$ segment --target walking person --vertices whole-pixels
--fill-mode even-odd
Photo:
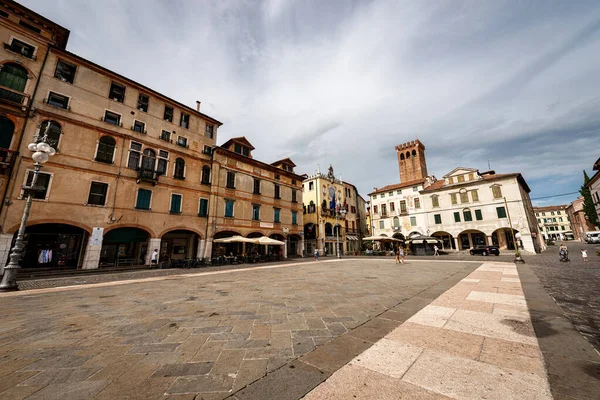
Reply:
[[[434,248],[434,256],[439,256],[439,249],[436,243],[433,248]]]
[[[586,249],[582,249],[581,251],[582,257],[584,262],[588,262],[587,250]]]
[[[395,257],[395,259],[396,263],[400,263],[400,248],[398,247],[396,247],[395,254],[396,259]]]
[[[398,251],[400,259],[400,263],[403,264],[405,263],[405,256],[404,249],[401,247],[399,247]]]
[[[316,261],[318,261],[319,257],[319,252],[318,248],[315,248],[314,255],[315,262]]]
[[[158,253],[157,249],[154,249],[151,256],[151,267],[154,266],[158,266]]]

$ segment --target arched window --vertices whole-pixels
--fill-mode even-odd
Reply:
[[[407,151],[406,154],[406,159],[409,159],[410,157],[410,152]]]
[[[398,228],[400,226],[399,222],[399,218],[398,217],[394,217],[393,220],[393,224],[394,228]]]
[[[177,179],[184,179],[185,177],[185,161],[181,158],[177,158],[175,162],[174,174],[174,178]]]
[[[7,63],[2,66],[0,72],[0,85],[18,92],[24,92],[28,77],[27,69],[17,64]],[[23,104],[24,96],[5,89],[0,88],[0,97],[6,100],[21,104]]]
[[[102,136],[99,141],[96,155],[95,160],[100,162],[109,163],[113,163],[116,142],[114,138],[110,136]]]
[[[156,152],[152,149],[145,149],[143,152],[141,168],[144,171],[154,171],[156,159]]]
[[[416,150],[412,150],[412,155],[413,157],[417,155]]]
[[[211,170],[209,166],[203,166],[202,171],[202,178],[201,183],[204,184],[210,184],[210,176]]]
[[[308,213],[315,213],[316,211],[316,207],[315,203],[311,200],[308,206]]]
[[[59,140],[62,133],[62,129],[60,125],[55,121],[49,120],[45,120],[40,126],[38,136],[35,143],[39,143],[42,140],[44,136],[47,136],[47,142],[58,151]]]
[[[404,160],[405,158],[404,153],[401,153],[400,156],[400,160]]]

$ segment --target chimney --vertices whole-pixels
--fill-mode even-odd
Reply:
[[[196,109],[199,113],[200,111],[200,107],[201,103],[200,101],[196,101]]]

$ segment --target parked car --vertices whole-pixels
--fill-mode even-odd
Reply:
[[[585,240],[586,242],[592,244],[596,244],[600,243],[600,231],[592,231],[586,233]]]
[[[482,254],[480,255],[486,256],[490,254],[495,254],[493,255],[499,256],[500,254],[499,248],[495,246],[487,245],[478,245],[476,246],[470,250],[470,254],[472,255],[476,255]]]

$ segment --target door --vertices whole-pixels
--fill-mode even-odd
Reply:
[[[13,122],[9,119],[4,117],[0,117],[0,148],[6,149],[10,149],[11,144],[14,131],[14,126]]]

